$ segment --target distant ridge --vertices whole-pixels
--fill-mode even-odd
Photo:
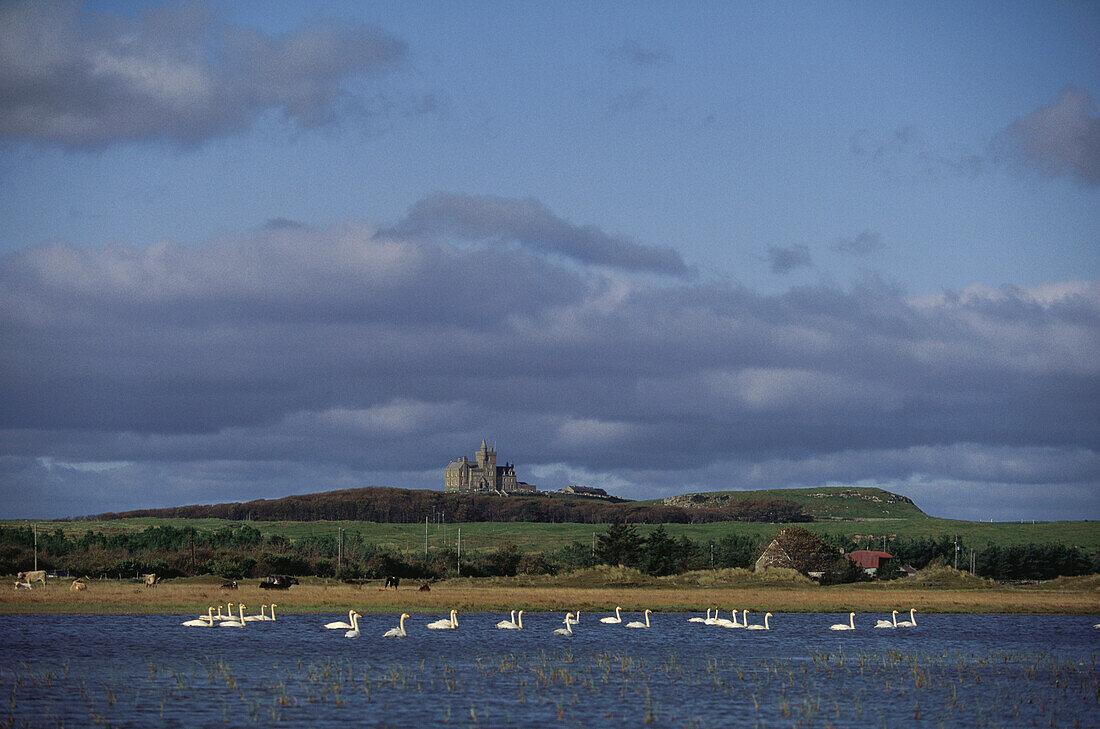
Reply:
[[[886,519],[900,519],[927,516],[910,498],[878,488],[868,487],[839,486],[826,487],[772,490],[707,492],[672,496],[659,500],[665,505],[689,508],[717,508],[744,499],[779,498],[796,503],[816,521]]]
[[[756,492],[757,497],[726,499],[723,503],[674,505],[651,502],[629,502],[613,503],[603,499],[543,494],[532,496],[507,496],[449,493],[432,490],[411,490],[383,487],[367,487],[284,497],[279,499],[137,510],[91,516],[100,520],[143,517],[166,518],[215,518],[231,520],[290,521],[369,521],[383,523],[421,523],[427,514],[445,512],[451,522],[486,522],[605,523],[618,519],[634,523],[701,523],[731,521],[786,523],[813,521],[803,507],[780,491]]]

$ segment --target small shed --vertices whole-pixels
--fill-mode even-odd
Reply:
[[[882,562],[895,558],[885,551],[872,550],[856,550],[846,555],[849,560],[855,563],[869,574],[875,574]]]
[[[772,567],[794,568],[794,564],[790,556],[779,544],[778,539],[773,539],[771,542],[755,563],[755,570],[760,570]]]

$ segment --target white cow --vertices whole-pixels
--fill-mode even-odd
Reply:
[[[155,573],[151,574],[143,574],[141,575],[143,583],[145,587],[155,587],[158,581],[157,577]]]
[[[18,572],[17,582],[31,583],[40,582],[44,587],[46,584],[46,570],[35,570],[35,571]]]
[[[14,590],[30,590],[32,585],[28,582],[22,582],[18,581],[14,583]]]

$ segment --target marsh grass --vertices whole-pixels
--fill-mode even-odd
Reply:
[[[376,613],[445,613],[453,608],[461,612],[502,612],[521,607],[531,612],[579,610],[590,613],[613,610],[617,605],[632,613],[648,607],[656,612],[702,612],[710,606],[774,612],[887,612],[900,605],[926,612],[961,613],[1100,614],[1100,577],[1061,579],[1045,585],[1019,587],[1001,586],[967,576],[948,575],[924,581],[904,580],[823,587],[807,583],[801,576],[752,577],[753,573],[741,570],[689,573],[675,579],[651,578],[620,567],[577,572],[576,579],[510,578],[454,579],[436,583],[428,593],[411,589],[393,590],[308,579],[286,591],[261,590],[255,582],[233,590],[220,590],[215,578],[192,578],[167,581],[151,589],[129,581],[93,580],[83,592],[70,592],[65,583],[21,591],[0,589],[0,613],[130,614],[134,613],[204,614],[209,606],[244,603],[250,613],[258,613],[261,605],[277,602],[277,616],[296,613],[345,613],[349,608]]]

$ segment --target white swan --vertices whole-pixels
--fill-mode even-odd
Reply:
[[[230,611],[230,616],[219,624],[219,627],[245,627],[245,622],[243,618],[243,610],[246,606],[242,604],[237,604],[239,614],[238,618],[233,618],[231,608]]]
[[[257,615],[244,616],[242,619],[247,622],[267,621],[266,612],[266,605],[261,605],[261,613]]]
[[[564,619],[565,627],[563,628],[559,628],[553,631],[553,635],[564,636],[573,636],[572,625],[575,621],[570,622],[573,617],[573,613],[567,613],[565,620]]]
[[[352,612],[350,617],[352,624],[352,629],[345,632],[345,638],[360,638],[360,630],[358,626],[357,620],[360,616],[357,612]]]
[[[715,625],[719,619],[719,610],[717,606],[713,610],[714,614],[711,618],[708,610],[708,618],[704,622],[705,624],[710,625]]]
[[[575,613],[567,613],[566,617],[563,621],[564,624],[569,625],[575,625],[579,624],[580,610]]]
[[[897,622],[896,627],[916,627],[915,616],[915,608],[911,608],[910,613],[910,620]]]
[[[733,629],[734,628],[739,628],[748,627],[742,623],[738,623],[736,619],[737,614],[736,610],[731,610],[732,620],[724,620],[719,624],[721,627]]]
[[[512,610],[510,614],[510,619],[506,620],[499,621],[495,626],[499,629],[513,629],[515,626],[516,611]]]
[[[323,626],[327,629],[350,629],[354,626],[351,625],[352,616],[355,612],[353,609],[348,611],[348,622],[338,621],[328,623]]]
[[[524,610],[519,610],[516,616],[516,622],[509,622],[505,624],[503,620],[496,626],[502,629],[519,630],[523,630],[522,619],[522,615],[524,614]]]
[[[743,627],[748,630],[770,630],[770,626],[768,622],[769,618],[773,616],[770,612],[767,612],[764,617],[764,625],[754,624],[751,625],[747,624]]]
[[[652,611],[647,608],[644,612],[645,622],[635,621],[628,623],[624,626],[625,628],[640,629],[646,629],[650,628],[649,615]]]
[[[876,628],[897,628],[898,626],[897,618],[898,610],[892,610],[892,622],[887,620],[879,619],[874,626]]]
[[[267,618],[264,618],[268,621],[275,621],[275,608],[278,604],[272,603],[270,606],[270,612]]]
[[[455,629],[458,627],[457,620],[457,611],[453,609],[450,612],[449,618],[437,620],[430,623],[426,626],[429,629]]]
[[[850,619],[849,624],[838,623],[830,626],[830,630],[855,630],[854,621],[854,617],[855,613],[853,612],[849,615]]]
[[[689,618],[688,621],[689,622],[705,623],[706,621],[710,620],[711,616],[711,610],[712,609],[708,608],[706,614],[706,618],[699,617],[697,616]]]
[[[402,613],[399,619],[399,626],[391,629],[382,635],[385,637],[406,637],[406,632],[404,628],[404,622],[406,618],[411,617],[406,613]]]
[[[621,611],[621,607],[617,606],[615,610],[616,614],[615,617],[605,617],[600,619],[600,623],[611,624],[618,624],[622,622],[620,611]]]
[[[197,627],[213,627],[215,618],[213,614],[214,608],[210,607],[206,616],[191,620],[185,621],[181,623],[182,626]]]

